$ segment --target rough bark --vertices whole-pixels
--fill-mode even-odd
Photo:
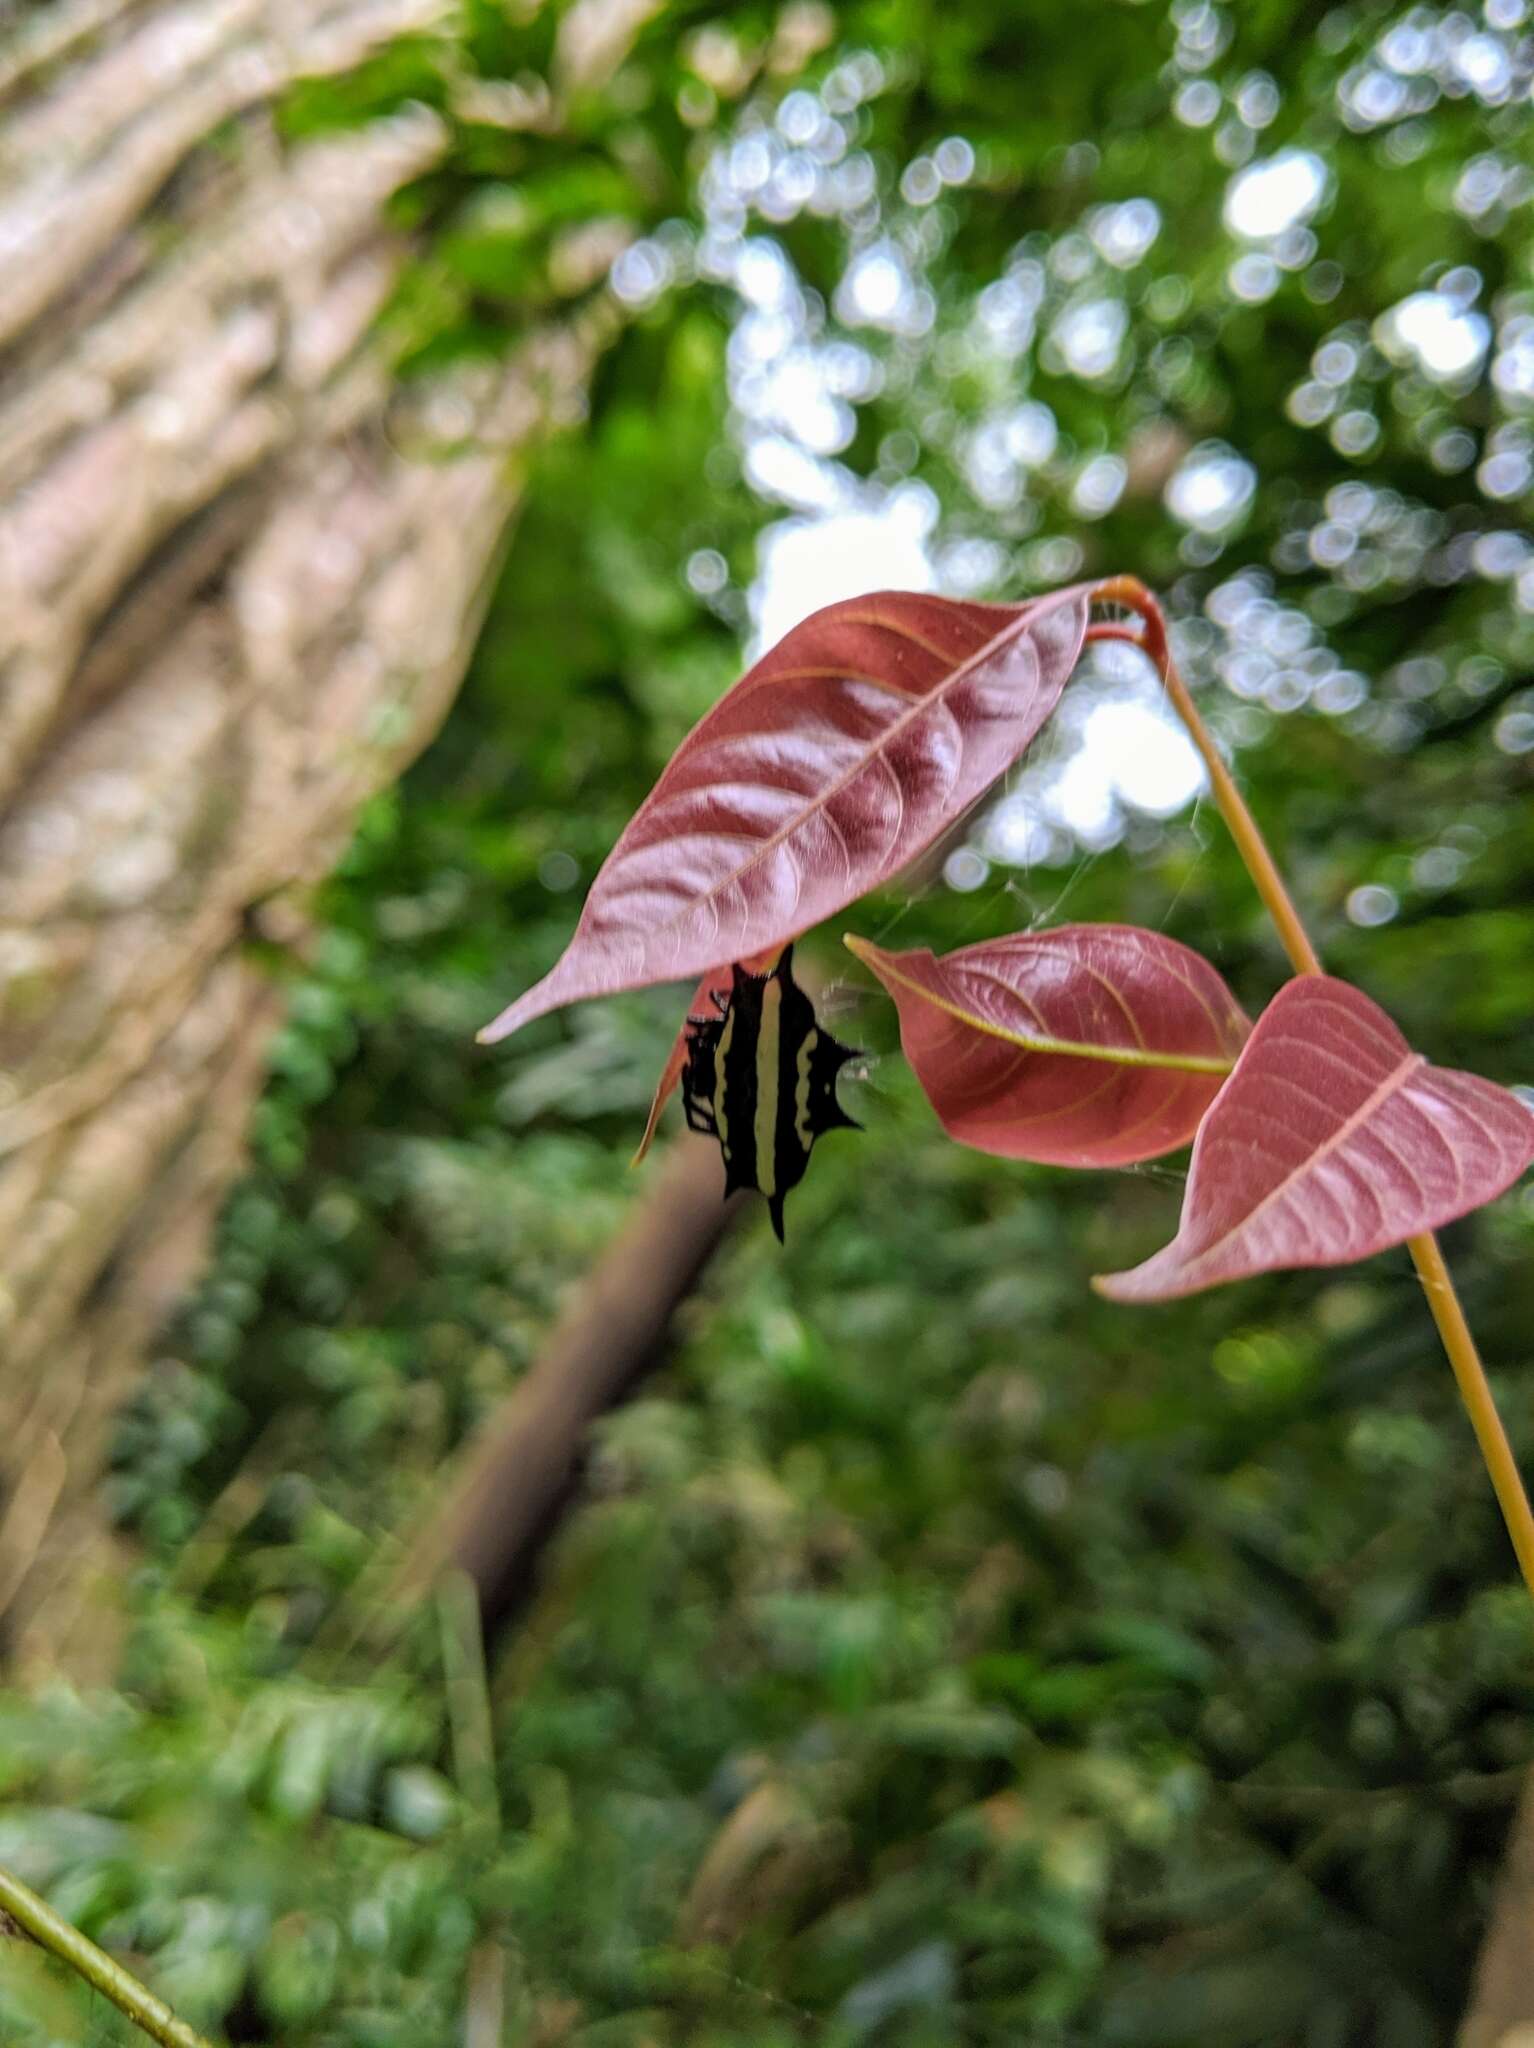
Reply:
[[[285,938],[300,924],[302,889],[330,867],[364,798],[394,777],[438,725],[459,679],[516,489],[510,450],[579,395],[595,332],[551,325],[509,364],[421,390],[403,419],[370,325],[408,250],[381,224],[384,201],[444,147],[442,124],[422,109],[288,151],[278,141],[269,108],[294,78],[349,68],[390,37],[437,23],[442,0],[64,0],[12,33],[0,57],[0,1614],[11,1653],[41,1659],[81,1623],[90,1577],[111,1563],[91,1506],[109,1419],[168,1306],[196,1270],[210,1219],[233,1171],[277,1004],[241,946],[252,921]],[[433,460],[433,439],[471,452]]]
[[[1513,1821],[1493,1903],[1492,1917],[1477,1965],[1469,2006],[1457,2038],[1459,2048],[1534,2048],[1534,1780],[1527,1781],[1520,1807]]]

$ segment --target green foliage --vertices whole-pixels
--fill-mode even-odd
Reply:
[[[1403,1254],[1343,1274],[1282,1276],[1138,1316],[1095,1301],[1085,1282],[1166,1239],[1180,1192],[1174,1168],[1077,1179],[970,1156],[944,1142],[897,1055],[890,1012],[827,945],[828,1023],[874,1052],[846,1099],[868,1130],[819,1147],[780,1252],[755,1216],[710,1272],[658,1377],[600,1427],[585,1490],[489,1678],[500,1823],[465,1789],[431,1617],[378,1619],[371,1604],[462,1444],[533,1359],[558,1305],[651,1179],[624,1170],[676,1013],[664,995],[586,1006],[479,1054],[471,1032],[555,957],[599,861],[682,732],[736,672],[761,504],[741,481],[742,405],[726,418],[734,295],[719,279],[658,296],[601,365],[586,426],[544,451],[462,704],[400,793],[374,807],[323,903],[326,939],[293,981],[289,1018],[212,1266],[119,1434],[113,1497],[136,1550],[132,1647],[118,1692],[9,1699],[0,1725],[1,1857],[211,2028],[292,2048],[457,2042],[478,1954],[503,1956],[508,2040],[717,2048],[995,2043],[1422,2048],[1451,2039],[1531,1725],[1528,1623],[1493,1506]],[[1505,333],[1532,289],[1512,207],[1455,205],[1469,163],[1518,164],[1517,109],[1456,92],[1370,126],[1346,115],[1394,9],[1109,5],[1092,24],[1052,9],[876,0],[845,8],[813,79],[873,50],[882,68],[844,117],[882,207],[753,219],[831,312],[813,342],[850,341],[880,365],[843,458],[860,476],[934,490],[939,557],[1003,597],[1084,568],[1159,581],[1332,967],[1367,986],[1430,1056],[1514,1082],[1534,1074],[1527,904],[1534,857],[1525,585],[1484,538],[1522,530],[1528,496],[1487,497],[1473,463],[1527,448],[1516,392],[1392,363],[1373,324],[1400,297],[1473,264]],[[780,92],[767,16],[670,8],[561,141],[454,120],[454,156],[407,209],[439,232],[395,319],[415,363],[504,340],[549,302],[548,252],[592,208],[653,227],[680,213],[732,94]],[[1046,917],[1121,917],[1162,927],[1209,952],[1253,1009],[1283,970],[1236,862],[1204,812],[1163,824],[1140,815],[1094,860],[991,871],[981,886],[865,905],[870,935],[944,947]],[[295,131],[540,67],[548,24],[482,7],[462,43],[409,47],[294,104]],[[1333,183],[1310,252],[1259,302],[1233,291],[1221,209],[1234,157],[1319,149]],[[1534,1210],[1516,1196],[1454,1233],[1449,1248],[1527,1467]],[[885,232],[934,299],[925,333],[849,327],[833,311],[848,254]],[[1253,466],[1256,487],[1226,528],[1204,533],[1166,509],[1154,433],[1173,454],[1216,441]],[[975,436],[1026,400],[1049,405],[1057,439],[1016,491],[976,485]],[[26,1959],[0,1988],[8,2041],[86,2039],[69,1992]],[[1094,294],[1126,308],[1115,369],[1083,377],[1040,338]],[[1161,232],[1138,265],[1097,253],[1094,208],[1155,201]],[[899,197],[902,174],[955,134],[973,144],[976,172],[929,204]],[[1008,354],[974,340],[1009,262],[1035,333]],[[1101,517],[1079,508],[1082,467],[1120,456],[1126,488]],[[1168,102],[1203,82],[1228,93],[1212,127],[1172,118]],[[1278,100],[1259,136],[1230,111],[1262,74]],[[1359,889],[1389,890],[1396,915],[1357,923]],[[709,549],[726,571],[695,596],[685,567]]]

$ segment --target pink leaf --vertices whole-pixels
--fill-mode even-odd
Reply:
[[[1219,975],[1199,954],[1154,932],[1119,925],[1081,925],[983,942],[936,959],[927,949],[893,954],[851,937],[845,942],[879,977],[897,1003],[904,1051],[947,1131],[963,1143],[1001,1156],[1074,1167],[1107,1167],[1157,1157],[1190,1141],[1252,1027]]]
[[[1268,1270],[1352,1263],[1466,1214],[1502,1193],[1534,1159],[1534,1116],[1511,1093],[1479,1077],[1432,1066],[1411,1050],[1387,1014],[1353,986],[1321,975],[1290,981],[1266,1009],[1195,1140],[1181,1224],[1174,1241],[1139,1267],[1093,1281],[1099,1293],[1121,1302],[1169,1299]]]
[[[479,1034],[491,1042],[563,1003],[703,973],[718,963],[777,948],[896,874],[969,807],[1018,758],[1053,708],[1077,658],[1088,621],[1089,591],[1078,586],[1024,605],[992,606],[897,592],[844,601],[803,621],[747,673],[683,742],[597,876],[571,943],[553,971]]]

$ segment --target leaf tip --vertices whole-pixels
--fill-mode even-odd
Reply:
[[[860,960],[866,963],[873,949],[870,943],[854,933],[843,933],[842,940],[844,947]]]
[[[658,1111],[652,1117],[637,1147],[628,1163],[631,1170],[640,1166],[650,1151],[658,1122]]]
[[[1169,1272],[1162,1253],[1157,1255],[1138,1266],[1116,1272],[1091,1276],[1089,1284],[1096,1295],[1119,1306],[1157,1304],[1199,1290],[1197,1281],[1189,1285],[1185,1269],[1174,1268]]]

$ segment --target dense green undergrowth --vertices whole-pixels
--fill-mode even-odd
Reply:
[[[462,2040],[768,2048],[775,2044],[1344,2044],[1415,2048],[1452,2038],[1530,1734],[1529,1622],[1500,1527],[1404,1252],[1344,1273],[1285,1276],[1139,1315],[1094,1300],[1087,1276],[1132,1262],[1170,1234],[1182,1165],[1080,1179],[988,1161],[946,1144],[899,1060],[890,1010],[829,940],[818,949],[832,1026],[870,1051],[846,1098],[867,1129],[821,1146],[778,1248],[755,1213],[707,1273],[659,1370],[596,1431],[584,1491],[489,1661],[490,1778],[472,1735],[480,1683],[446,1606],[379,1615],[376,1595],[439,1495],[455,1452],[533,1360],[558,1308],[657,1171],[625,1166],[675,1017],[667,995],[585,1006],[485,1055],[471,1033],[558,951],[595,867],[678,737],[736,672],[761,503],[745,486],[726,400],[732,296],[700,285],[641,315],[601,369],[587,426],[544,451],[464,698],[429,757],[371,814],[320,907],[324,937],[306,964],[274,958],[292,1004],[210,1270],[121,1425],[110,1489],[132,1556],[121,1684],[83,1698],[59,1684],[0,1706],[0,1856],[207,2028],[288,2048],[433,2048]],[[1373,348],[1367,321],[1449,259],[1481,262],[1487,296],[1530,291],[1513,228],[1454,211],[1453,168],[1505,146],[1497,112],[1445,97],[1397,154],[1326,111],[1390,13],[1358,8],[1312,45],[1305,13],[1273,5],[1236,18],[1185,6],[1224,25],[1215,79],[1277,78],[1284,112],[1252,148],[1324,147],[1343,193],[1316,231],[1345,277],[1335,304],[1291,276],[1262,307],[1231,296],[1211,136],[1166,114],[1174,31],[1159,8],[1119,9],[1120,57],[1034,40],[1049,138],[1008,153],[993,52],[1005,9],[854,9],[847,33],[894,49],[866,125],[890,222],[902,166],[950,130],[990,146],[995,182],[952,197],[931,250],[937,329],[919,344],[862,336],[886,367],[844,459],[863,474],[927,484],[949,537],[1004,536],[991,595],[1029,588],[1051,532],[1094,570],[1133,569],[1167,586],[1332,967],[1359,980],[1431,1057],[1517,1083],[1534,1076],[1530,759],[1505,721],[1527,714],[1528,608],[1470,560],[1480,536],[1518,524],[1432,455],[1436,437],[1494,431],[1488,383],[1445,392]],[[1055,410],[1062,438],[1017,508],[989,514],[961,486],[961,428],[1000,402],[996,378],[942,350],[1025,234],[1041,261],[1096,206],[1155,188],[1165,228],[1130,293],[1136,350],[1116,384],[1023,357],[1010,375]],[[864,905],[870,935],[947,946],[1037,919],[1131,917],[1199,945],[1255,1010],[1284,969],[1213,819],[1197,810],[1086,857]],[[1082,464],[1157,423],[1243,452],[1259,488],[1231,530],[1193,549],[1156,490],[1092,522],[1069,505]],[[1448,1248],[1525,1464],[1533,1459],[1534,1207],[1516,1194],[1450,1235]],[[1212,649],[1278,645],[1287,617],[1369,688],[1351,716],[1243,699]],[[1355,457],[1284,412],[1315,351],[1351,319],[1381,438]],[[109,2043],[127,2031],[14,1946],[0,1994],[7,2041]],[[803,217],[781,242],[826,300],[859,227]],[[1373,583],[1293,542],[1356,514],[1354,544],[1386,562]],[[936,55],[921,79],[898,56],[917,15]],[[695,596],[685,567],[708,549],[727,576]]]

